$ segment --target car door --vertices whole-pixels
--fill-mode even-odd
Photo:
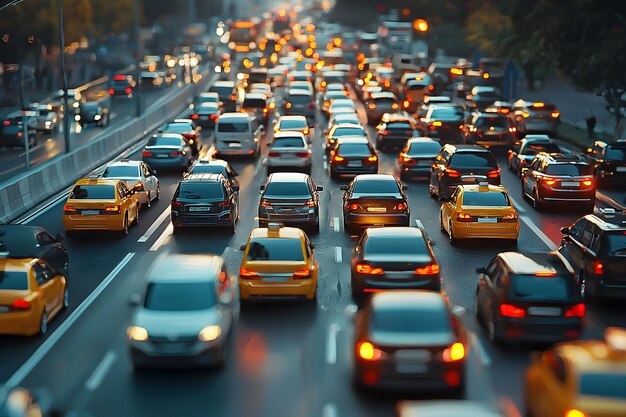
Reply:
[[[533,182],[531,178],[531,171],[536,170],[540,160],[534,159],[533,160],[527,169],[523,170],[522,175],[522,191],[526,194],[532,196],[532,186]]]
[[[601,239],[601,232],[592,222],[587,222],[583,230],[580,242],[581,251],[580,252],[580,271],[576,272],[584,272],[587,277],[593,274],[593,261],[596,260],[596,253],[592,248],[599,245],[593,243]]]
[[[582,265],[583,257],[583,247],[581,243],[583,230],[588,222],[585,218],[581,218],[572,225],[569,229],[569,234],[563,235],[561,243],[558,250],[573,267],[577,276],[581,270],[582,272],[583,263]]]
[[[492,286],[492,290],[489,297],[486,300],[487,315],[496,323],[499,316],[500,305],[506,300],[506,295],[509,280],[506,272],[500,261],[497,258],[494,263],[494,268],[490,275]]]
[[[477,307],[480,307],[484,319],[488,319],[490,315],[493,293],[493,286],[492,277],[494,276],[495,266],[495,260],[492,260],[485,269],[480,278],[478,283],[477,294]]]
[[[457,204],[459,200],[459,196],[461,192],[459,188],[456,188],[453,192],[449,200],[442,203],[442,219],[444,227],[448,227],[453,216],[457,208]]]
[[[33,271],[38,287],[38,293],[41,300],[45,307],[45,311],[49,318],[59,309],[63,301],[63,285],[61,281],[61,276],[55,276],[54,272],[43,262],[40,261],[33,264]]]
[[[135,221],[137,213],[136,208],[136,203],[137,199],[132,195],[124,183],[120,182],[118,184],[118,192],[120,200],[120,205],[128,215],[129,223]]]
[[[66,252],[62,244],[55,239],[46,231],[41,231],[34,236],[39,246],[39,255],[38,257],[45,260],[55,272],[59,273],[63,272],[65,262]]]

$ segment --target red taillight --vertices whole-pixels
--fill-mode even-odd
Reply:
[[[446,168],[445,172],[447,176],[452,178],[456,178],[461,176],[461,174],[460,172],[450,168]]]
[[[464,212],[459,212],[457,215],[457,221],[464,222],[471,222],[472,220],[472,215],[468,213]]]
[[[295,155],[300,158],[306,158],[310,157],[310,154],[307,152],[297,152]]]
[[[20,130],[17,134],[18,137],[22,137],[23,135],[23,134]]]
[[[192,120],[198,120],[200,118],[199,114],[192,114],[191,117]]]
[[[272,207],[271,203],[264,199],[262,199],[260,203],[261,206],[264,207]]]
[[[171,153],[170,152],[170,156],[179,156],[183,155],[183,152],[181,151],[175,151]]]
[[[305,268],[294,272],[293,274],[295,279],[303,279],[310,278],[311,276],[311,272],[312,272],[310,268]]]
[[[553,185],[558,181],[555,179],[546,177],[542,177],[541,179],[543,184],[549,185]]]
[[[131,94],[132,90],[129,86],[128,88],[125,89],[125,92],[127,95]]]
[[[417,162],[411,158],[411,157],[404,153],[401,153],[399,156],[399,160],[404,163],[409,164],[414,164]]]
[[[434,85],[429,85],[428,88],[429,91],[433,91],[434,89]]]
[[[375,155],[371,155],[373,156],[368,157],[368,161],[372,162],[376,162],[378,159],[379,158]]]
[[[507,304],[504,304],[500,305],[500,312],[501,316],[506,317],[517,318],[521,318],[525,317],[526,313],[525,309],[513,305]]]
[[[394,206],[395,211],[396,210],[402,211],[407,209],[407,205],[404,203],[400,203]]]
[[[357,349],[358,355],[361,359],[369,361],[375,361],[379,360],[382,356],[382,352],[378,349],[371,343],[366,341],[358,342]]]
[[[183,206],[183,204],[181,202],[177,201],[172,201],[171,204],[171,208],[179,208]]]
[[[355,211],[359,209],[359,207],[358,203],[352,203],[348,205],[348,209],[351,211]]]
[[[465,355],[465,349],[463,343],[459,342],[454,342],[450,347],[445,349],[442,354],[442,358],[444,362],[455,362],[464,359]]]
[[[602,262],[597,260],[593,262],[593,270],[595,275],[602,275],[604,271],[604,266]]]
[[[71,214],[76,213],[78,212],[76,208],[73,207],[66,204],[63,209],[64,210],[64,214]]]
[[[554,112],[552,112],[551,115],[552,118],[558,118],[560,114],[560,112],[556,111]]]
[[[257,277],[258,276],[256,272],[249,270],[246,268],[242,266],[241,265],[239,272],[239,276],[242,278],[248,278],[248,279]]]
[[[435,263],[436,264],[431,264],[423,267],[419,267],[415,269],[414,273],[418,275],[429,275],[438,274],[440,271],[439,265]]]
[[[12,303],[12,307],[15,309],[26,309],[30,308],[30,301],[21,299],[17,299]]]
[[[364,263],[358,263],[355,268],[357,273],[372,275],[380,275],[384,274],[384,270],[382,268],[378,267],[372,267],[371,265]]]
[[[268,157],[279,157],[280,155],[280,153],[278,152],[269,152],[268,155]]]
[[[389,130],[385,129],[381,131],[380,134],[383,135],[387,135],[389,134]]]
[[[593,180],[583,180],[582,183],[585,186],[589,186],[593,185]]]
[[[518,217],[518,216],[517,212],[512,212],[514,213],[505,214],[502,218],[503,221],[508,222],[513,221],[517,221]]]
[[[5,120],[3,124],[5,125],[3,126],[7,126],[11,125],[11,121],[9,120]]]
[[[567,317],[584,317],[586,311],[586,307],[584,303],[579,303],[567,309],[565,315]]]
[[[338,155],[334,155],[333,160],[336,162],[340,162],[344,161],[345,158]]]
[[[209,116],[211,120],[217,120],[218,118],[218,114],[212,114]]]
[[[150,151],[145,150],[142,152],[142,156],[145,157],[151,157],[155,155]]]
[[[307,108],[310,109],[314,109],[314,104],[312,103],[308,105]]]
[[[487,173],[487,177],[490,178],[495,178],[499,177],[501,172],[500,169],[494,169],[496,170],[492,170]]]
[[[104,210],[105,212],[110,213],[117,214],[115,213],[120,213],[120,207],[117,205],[110,205],[112,206],[107,206]]]
[[[114,95],[115,91],[113,88],[110,88],[108,91],[109,95]]]

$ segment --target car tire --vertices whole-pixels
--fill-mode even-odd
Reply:
[[[491,343],[497,346],[499,346],[503,344],[503,342],[501,338],[498,333],[497,327],[492,318],[487,324],[486,322],[486,329],[488,338]]]
[[[74,238],[76,237],[76,233],[77,232],[73,231],[66,230],[65,233],[65,237],[68,238]]]
[[[439,215],[440,223],[440,230],[443,234],[447,234],[447,230],[446,230],[443,222],[443,218],[441,210],[440,211]]]
[[[152,197],[150,193],[151,192],[148,192],[147,197],[147,201],[145,205],[145,208],[151,208],[151,205]]]
[[[538,211],[539,211],[543,208],[543,204],[541,203],[539,195],[537,189],[534,189],[533,192],[533,207]]]
[[[457,244],[458,243],[458,239],[454,236],[453,229],[450,221],[448,226],[449,228],[448,233],[450,244],[453,246]]]
[[[430,184],[429,185],[429,194],[431,198],[436,199],[439,197],[437,193],[433,190],[435,190],[434,185]]]
[[[127,213],[124,217],[123,224],[121,232],[123,236],[127,236],[129,232],[128,217]]]
[[[135,220],[135,225],[139,225],[140,219],[139,221],[140,216],[139,211],[140,213],[140,207],[139,203],[137,204]]]
[[[67,287],[67,285],[64,290],[63,299],[63,308],[64,310],[68,308],[69,306],[69,291]]]
[[[44,311],[42,314],[40,321],[40,326],[39,331],[41,335],[45,335],[47,333],[48,329],[48,317],[46,312]]]
[[[330,174],[330,176],[332,180],[339,180],[339,176],[334,172],[331,169]]]
[[[595,208],[595,199],[590,202],[585,204],[583,208],[583,211],[586,213],[593,213]]]

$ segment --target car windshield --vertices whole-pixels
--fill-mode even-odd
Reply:
[[[247,260],[252,261],[304,261],[304,254],[302,248],[302,244],[300,239],[284,238],[253,238],[250,242],[247,256]]]
[[[463,120],[464,115],[461,109],[451,108],[441,108],[433,109],[430,116],[430,120],[450,121],[454,121]]]
[[[179,190],[175,198],[182,200],[216,199],[224,199],[223,187],[221,183],[217,182],[209,182],[189,181],[181,183]]]
[[[563,164],[551,164],[547,166],[545,173],[549,175],[564,176],[572,176],[591,175],[591,169],[589,165],[585,164],[576,164],[567,163]]]
[[[516,275],[511,281],[511,296],[526,301],[568,301],[572,300],[577,291],[575,281],[568,276],[561,276],[541,277],[533,275]]]
[[[71,199],[90,200],[116,200],[115,189],[114,185],[77,185],[72,191],[69,198]]]
[[[280,131],[281,130],[290,130],[288,129],[295,130],[299,130],[306,129],[308,126],[306,120],[302,119],[284,119],[286,120],[281,120],[278,126]]]
[[[264,108],[266,105],[265,100],[256,98],[246,98],[243,103],[242,106],[244,108]]]
[[[451,157],[450,164],[451,167],[462,169],[489,168],[497,169],[497,164],[491,153],[485,152],[477,152],[475,153],[465,152],[456,153]]]
[[[364,180],[357,180],[354,185],[352,191],[353,193],[362,194],[399,194],[400,190],[396,181]]]
[[[28,290],[28,280],[27,273],[22,271],[4,271],[0,270],[0,290]]]
[[[192,125],[188,123],[171,123],[167,125],[163,131],[165,133],[176,133],[188,131],[192,131],[194,130]]]
[[[360,127],[337,127],[333,132],[332,136],[334,137],[349,136],[365,136],[365,131]]]
[[[364,248],[364,252],[368,255],[377,254],[396,254],[400,255],[405,254],[409,255],[420,254],[430,255],[424,238],[413,236],[372,236],[367,238]]]
[[[374,332],[397,333],[410,333],[414,334],[427,333],[446,333],[451,332],[450,318],[445,308],[436,309],[418,308],[407,308],[403,306],[391,307],[386,307],[374,311],[371,321],[371,330]]]
[[[605,159],[608,161],[626,163],[626,146],[607,146],[605,154]]]
[[[280,197],[287,197],[310,196],[310,192],[308,187],[306,183],[302,181],[286,182],[270,181],[267,185],[265,191],[265,196]]]
[[[312,103],[312,98],[310,95],[298,94],[293,94],[288,97],[287,102],[294,104],[307,104]]]
[[[302,138],[298,137],[277,137],[271,145],[271,148],[302,148],[306,147],[305,142]]]
[[[183,282],[179,283],[150,283],[147,289],[144,306],[147,310],[164,311],[190,311],[210,309],[216,305],[216,293],[214,285],[209,282]]]
[[[152,136],[149,140],[146,146],[175,146],[179,147],[182,143],[182,139],[178,137],[164,136]]]
[[[621,399],[626,399],[626,374],[621,373],[601,372],[595,373],[584,373],[580,375],[580,393],[583,395]]]
[[[531,143],[524,148],[522,152],[523,155],[535,155],[540,152],[553,153],[559,153],[560,151],[559,147],[553,143]]]
[[[134,178],[139,176],[139,170],[138,166],[128,165],[120,165],[116,166],[111,166],[107,167],[101,177],[107,178],[111,177],[114,178],[121,177],[119,178],[127,177]]]
[[[219,121],[217,129],[218,132],[227,133],[247,133],[249,129],[248,123],[244,122],[235,122]]]
[[[464,192],[463,197],[462,206],[481,206],[496,207],[511,206],[509,198],[507,194],[503,192]]]
[[[498,128],[506,128],[510,126],[506,118],[500,117],[482,117],[477,119],[475,125],[482,128],[491,128],[489,127]]]
[[[373,153],[368,144],[364,143],[344,143],[340,144],[336,150],[336,154],[345,157],[370,157]]]
[[[430,155],[437,155],[441,149],[441,145],[437,142],[415,142],[411,143],[407,152],[409,156]]]

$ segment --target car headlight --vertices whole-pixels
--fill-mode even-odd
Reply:
[[[98,121],[99,120],[100,120],[102,116],[100,114],[96,114],[94,117],[94,120]]]
[[[208,342],[216,340],[221,334],[221,327],[217,325],[212,325],[204,328],[200,331],[198,336],[199,340],[206,342]]]
[[[80,121],[81,117],[80,115],[75,115],[75,121]]]
[[[51,121],[45,121],[45,125],[46,127],[50,127],[51,123]]]
[[[127,329],[127,333],[128,337],[130,340],[139,341],[147,341],[148,339],[148,333],[146,329],[142,327],[138,326],[132,326]]]

